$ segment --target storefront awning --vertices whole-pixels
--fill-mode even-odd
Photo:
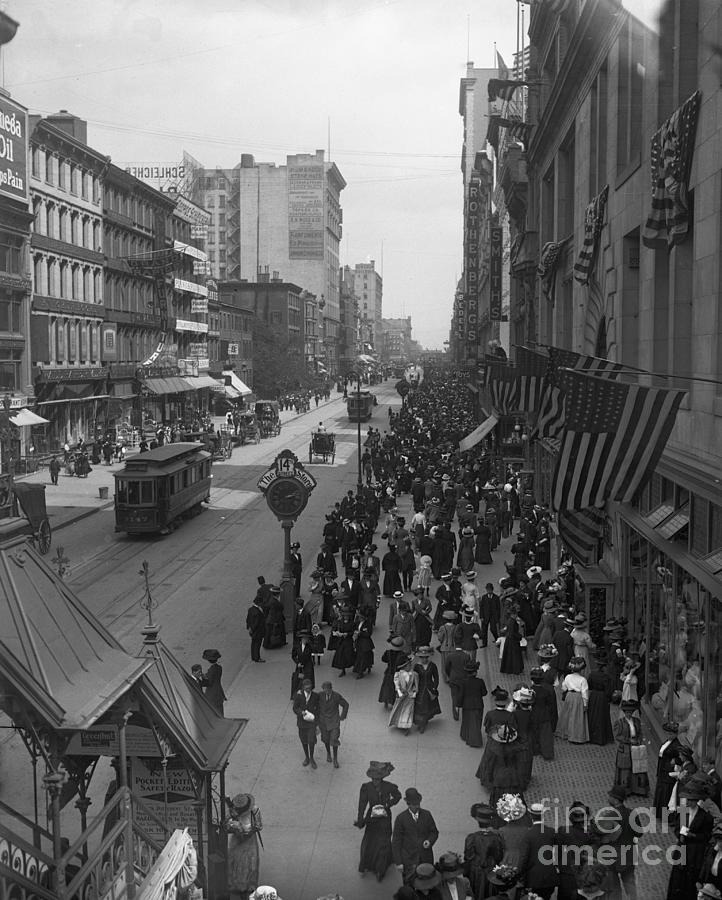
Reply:
[[[234,400],[238,399],[242,397],[241,393],[232,386],[230,385],[224,385],[223,388],[226,398]]]
[[[485,436],[489,434],[494,427],[498,423],[498,419],[495,415],[491,415],[472,432],[460,441],[459,446],[460,451],[463,452],[470,449],[480,442]]]
[[[251,395],[251,390],[237,375],[233,370],[224,370],[222,374],[227,383],[230,378],[230,385],[238,391],[241,396]]]
[[[46,424],[50,421],[42,417],[25,408],[22,408],[14,415],[10,417],[10,422],[18,427],[25,426],[30,426],[44,424]]]
[[[683,528],[689,524],[689,504],[686,505],[677,510],[662,522],[654,529],[665,539],[670,540]]]
[[[192,390],[186,379],[178,377],[169,377],[167,378],[152,378],[146,379],[143,383],[146,388],[151,392],[158,395],[182,393]]]
[[[204,374],[205,375],[193,376],[185,376],[184,379],[190,386],[190,390],[197,390],[205,388],[209,388],[215,391],[222,391],[223,386],[220,382],[208,375]]]

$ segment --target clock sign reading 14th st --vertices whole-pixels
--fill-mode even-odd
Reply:
[[[296,456],[289,450],[283,450],[276,458],[272,467],[267,470],[257,483],[258,488],[264,495],[270,509],[279,520],[296,519],[306,506],[310,495],[317,483],[313,476],[306,471]]]

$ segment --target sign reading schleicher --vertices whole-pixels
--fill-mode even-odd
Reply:
[[[0,194],[15,200],[27,202],[28,197],[27,176],[28,139],[27,134],[27,111],[8,97],[0,95]]]

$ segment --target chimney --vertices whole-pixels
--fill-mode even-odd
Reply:
[[[87,145],[87,122],[63,109],[58,112],[58,113],[45,117],[45,120],[54,127],[68,134],[76,140]]]
[[[273,283],[281,283],[282,279],[280,278],[279,273],[278,271],[273,271],[273,272],[271,280]]]

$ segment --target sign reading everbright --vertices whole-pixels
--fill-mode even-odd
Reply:
[[[27,111],[7,97],[0,95],[0,194],[16,200],[27,201],[28,197],[27,178]]]
[[[501,321],[502,317],[502,227],[492,226],[490,230],[490,268],[489,272],[490,282],[490,321]]]

